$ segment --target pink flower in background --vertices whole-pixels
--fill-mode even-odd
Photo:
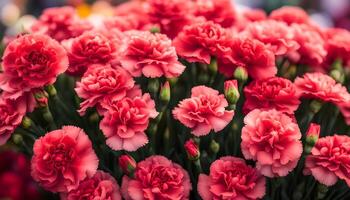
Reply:
[[[310,20],[309,16],[302,8],[293,6],[285,6],[271,12],[271,13],[269,16],[269,18],[274,20],[281,21],[282,21],[288,24],[288,25],[295,24],[310,24]]]
[[[330,28],[325,31],[325,38],[327,53],[325,67],[330,68],[338,58],[340,60],[344,66],[349,67],[350,67],[350,33],[349,31],[344,29]]]
[[[213,22],[221,25],[222,27],[227,28],[231,27],[236,23],[237,19],[237,14],[235,9],[234,4],[232,4],[230,0],[195,0],[195,6],[194,4],[195,11],[195,15],[197,16],[201,16],[205,17],[207,21],[213,21]]]
[[[300,48],[294,52],[290,52],[288,56],[289,60],[293,63],[303,64],[312,67],[319,67],[324,61],[327,54],[325,47],[325,42],[321,34],[313,27],[308,25],[302,24],[293,24],[290,29],[294,32],[294,36],[295,41],[299,44]]]
[[[242,14],[244,19],[249,21],[250,22],[262,21],[267,19],[267,15],[265,11],[261,9],[247,9],[242,12]]]
[[[272,20],[266,20],[262,21],[251,23],[247,26],[243,32],[244,35],[250,38],[253,38],[258,40],[265,44],[274,54],[280,56],[295,51],[299,49],[299,45],[294,39],[294,33],[292,29],[288,25],[283,22],[276,21]]]
[[[79,184],[78,188],[75,189],[67,193],[65,193],[61,194],[61,200],[79,200],[83,199],[100,200],[121,200],[121,196],[118,183],[117,182],[111,175],[102,171],[98,170],[93,176],[89,177],[88,177]]]
[[[39,19],[35,22],[31,28],[31,32],[44,34],[49,36],[59,41],[76,37],[80,35],[84,32],[93,28],[93,26],[86,21],[81,20],[73,7],[66,6],[66,7],[49,8],[45,9]]]
[[[122,186],[121,190],[123,197],[127,200],[152,200],[150,199],[165,200],[173,199],[182,200],[189,200],[189,195],[192,188],[189,175],[181,166],[173,162],[162,156],[151,156],[142,161],[138,163],[135,173],[134,178],[130,178],[126,176],[123,177]]]
[[[231,40],[228,47],[232,48],[228,53],[219,58],[219,71],[228,77],[232,77],[234,72],[235,68],[240,67],[247,69],[249,76],[255,79],[262,79],[275,76],[277,72],[277,69],[275,65],[275,56],[273,52],[261,42],[250,38],[240,37],[236,37]]]
[[[316,99],[327,102],[331,102],[338,105],[350,101],[350,95],[345,87],[338,83],[333,79],[329,76],[322,73],[316,72],[314,73],[307,73],[302,77],[297,77],[294,82],[298,92],[301,96],[307,98]]]
[[[179,120],[183,124],[187,127],[192,129],[192,133],[196,136],[200,136],[207,135],[212,130],[216,132],[220,131],[225,128],[227,124],[231,121],[234,115],[234,111],[229,111],[224,108],[228,106],[228,103],[223,95],[216,90],[205,86],[197,86],[192,88],[191,93],[191,98],[186,99],[182,100],[176,108],[172,112],[175,119]]]
[[[219,25],[209,21],[197,24],[190,25],[185,27],[178,35],[173,41],[173,45],[174,45],[178,54],[185,59],[190,62],[198,62],[202,63],[209,64],[212,57],[216,57],[222,54],[225,50],[228,51],[226,44],[230,38],[228,32]]]
[[[310,155],[308,155],[306,159],[304,173],[306,174],[310,174],[315,177],[316,180],[323,184],[327,186],[333,185],[340,179],[344,180],[350,187],[350,165],[349,167],[350,159],[350,137],[343,135],[334,135],[320,138],[312,149]]]
[[[100,121],[100,128],[105,136],[107,145],[114,150],[119,150],[134,151],[148,143],[148,139],[145,131],[148,127],[150,118],[154,118],[159,114],[155,109],[155,104],[148,93],[141,96],[142,95],[132,96],[128,96],[118,101],[112,98],[107,110],[104,114],[104,118]]]
[[[102,32],[98,32],[87,32],[69,41],[65,41],[63,44],[67,51],[69,59],[69,67],[67,71],[68,74],[78,76],[82,76],[89,67],[94,64],[100,64],[104,65],[110,63],[116,59],[117,59],[118,50],[119,44],[115,43],[112,39],[107,37],[107,35]]]
[[[280,177],[285,176],[296,167],[303,150],[301,139],[301,134],[297,123],[293,121],[293,119],[279,111],[271,110],[264,111],[257,109],[255,109],[245,116],[244,121],[245,126],[243,128],[241,138],[242,138],[241,149],[243,154],[246,159],[251,159],[257,161],[256,166],[259,171],[264,175],[268,177]]]
[[[103,23],[107,30],[116,29],[120,30],[121,31],[127,31],[131,30],[138,29],[140,25],[138,20],[136,16],[133,14],[128,14],[130,15],[122,16],[112,16],[114,17],[104,19]]]
[[[162,34],[153,34],[149,32],[143,31],[132,31],[127,34],[125,41],[125,47],[124,52],[121,56],[120,61],[123,67],[129,71],[133,76],[138,77],[142,75],[149,78],[153,78],[160,77],[164,76],[168,78],[177,77],[182,74],[185,68],[178,60],[176,52],[175,47],[172,46],[172,41],[166,36]]]
[[[230,199],[240,199],[253,200],[262,198],[265,194],[265,184],[266,180],[256,169],[246,164],[244,160],[240,158],[230,156],[222,157],[211,164],[210,169],[210,175],[200,174],[199,177],[197,189],[199,194],[203,200]]]
[[[52,192],[68,192],[78,187],[81,181],[82,181],[87,177],[96,173],[99,161],[92,147],[91,141],[82,129],[72,126],[63,126],[62,129],[51,131],[35,141],[33,149],[33,155],[31,164],[31,173],[34,179],[44,188]]]
[[[56,41],[45,35],[33,34],[27,34],[19,37],[11,42],[6,48],[4,52],[2,65],[3,73],[0,74],[0,87],[3,91],[8,92],[7,96],[12,99],[16,99],[24,95],[25,92],[29,92],[33,89],[43,87],[49,84],[53,84],[56,80],[57,76],[65,71],[68,66],[68,59],[64,48]]]
[[[85,100],[81,103],[79,113],[84,114],[87,108],[95,106],[99,106],[101,102],[105,99],[109,99],[120,100],[126,96],[128,91],[134,87],[134,81],[127,71],[119,66],[113,66],[109,65],[92,65],[89,70],[85,72],[79,83],[77,82],[75,90],[80,98]]]
[[[269,109],[275,109],[284,113],[293,114],[298,107],[300,103],[296,88],[293,83],[289,80],[284,78],[278,77],[269,78],[255,81],[254,81],[244,88],[245,100],[243,108],[244,112],[247,113],[257,108],[262,110]]]

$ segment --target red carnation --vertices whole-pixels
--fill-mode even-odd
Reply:
[[[350,67],[350,34],[349,30],[332,28],[325,31],[325,35],[326,39],[325,38],[327,52],[326,63],[325,62],[327,68],[331,66],[332,66],[337,59],[341,59],[340,60],[344,66]]]
[[[282,21],[290,25],[294,23],[299,24],[308,24],[310,23],[310,19],[307,13],[302,9],[298,7],[290,6],[285,6],[271,12],[269,18],[275,20]]]

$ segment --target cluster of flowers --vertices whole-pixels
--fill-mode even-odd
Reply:
[[[96,155],[93,141],[86,131],[76,126],[48,127],[45,135],[35,140],[31,165],[31,173],[34,179],[48,191],[60,193],[62,199],[72,200],[77,199],[141,200],[145,199],[170,200],[188,200],[195,181],[199,196],[205,200],[232,199],[262,199],[266,192],[266,177],[285,177],[302,162],[305,175],[310,174],[318,181],[327,186],[334,185],[338,179],[344,180],[350,187],[350,137],[345,135],[320,136],[321,128],[319,124],[308,124],[326,102],[339,107],[346,123],[350,125],[350,95],[346,87],[341,84],[344,80],[344,66],[350,66],[350,31],[330,28],[325,29],[316,25],[303,10],[295,7],[284,7],[274,11],[269,15],[260,10],[236,10],[230,0],[150,0],[142,1],[134,0],[116,7],[114,16],[81,19],[72,7],[52,8],[45,10],[28,32],[19,36],[7,44],[2,60],[2,72],[0,76],[0,144],[4,145],[17,129],[25,129],[30,120],[28,114],[40,108],[47,123],[53,124],[47,101],[58,94],[53,85],[61,73],[75,77],[75,93],[82,101],[77,111],[82,117],[94,108],[100,117],[99,127],[106,139],[105,143],[113,151],[134,152],[150,143],[151,131],[147,134],[149,125],[160,123],[162,117],[174,119],[189,129],[193,137],[197,138],[219,134],[231,123],[238,111],[244,120],[241,135],[240,149],[245,159],[254,161],[256,165],[249,165],[242,157],[226,155],[212,162],[209,171],[199,170],[197,177],[191,177],[184,167],[160,155],[153,155],[137,163],[131,156],[126,154],[119,156],[119,166],[124,170],[121,187],[110,172],[99,167],[100,155]],[[176,102],[169,115],[164,114],[170,99],[170,91],[180,87],[179,81],[187,68],[195,68],[213,77],[223,77],[227,80],[215,88],[212,79],[203,84],[184,83],[191,86],[191,96]],[[304,126],[309,127],[308,131],[301,132],[295,113],[305,99],[311,101],[310,109],[311,119]],[[184,145],[185,151],[196,166],[200,166],[200,144],[191,138]],[[241,96],[245,99],[240,109],[236,107]],[[141,83],[142,78],[149,84],[147,91]],[[163,105],[158,107],[158,93]],[[70,124],[78,125],[73,120]]]

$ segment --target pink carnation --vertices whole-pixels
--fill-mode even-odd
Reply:
[[[245,100],[243,109],[245,113],[247,113],[257,108],[262,109],[275,109],[282,112],[289,114],[293,114],[300,104],[299,97],[297,94],[296,88],[293,83],[289,80],[284,78],[276,77],[254,81],[244,88]]]
[[[219,25],[212,22],[202,22],[204,23],[195,24],[187,26],[178,35],[174,40],[173,43],[175,47],[178,54],[185,59],[190,62],[197,62],[209,64],[212,57],[216,57],[221,54],[226,49],[225,45],[229,39],[229,34]]]
[[[121,196],[118,184],[116,180],[109,174],[98,170],[95,174],[95,175],[87,178],[81,182],[77,188],[67,193],[61,195],[61,200],[79,200],[83,199],[96,200],[121,200]]]
[[[308,15],[302,8],[291,6],[285,6],[271,12],[270,16],[268,17],[271,19],[279,21],[282,21],[290,25],[294,23],[299,24],[310,24],[310,19]]]
[[[237,199],[254,200],[262,198],[265,194],[265,184],[266,180],[256,169],[246,164],[244,160],[242,159],[230,156],[226,156],[228,157],[223,157],[213,162],[210,167],[210,175],[201,174],[199,175],[198,186],[198,192],[203,200],[230,199]]]
[[[87,22],[80,19],[74,8],[66,6],[66,7],[49,8],[45,9],[41,16],[31,27],[31,31],[35,33],[39,33],[47,35],[57,40],[57,41],[61,41],[67,39],[76,37],[80,35],[84,32],[93,28],[92,25]]]
[[[254,22],[266,20],[267,16],[266,12],[264,10],[260,9],[247,9],[245,10],[244,10],[242,14],[245,20],[250,22]]]
[[[87,32],[82,35],[71,40],[63,43],[68,53],[69,61],[69,67],[67,73],[77,76],[81,76],[91,65],[96,64],[100,64],[104,65],[110,63],[117,58],[118,50],[117,52],[118,44],[113,41],[112,38],[108,38],[106,34],[99,32],[93,31],[95,32]]]
[[[228,53],[222,56],[219,60],[219,71],[228,77],[232,77],[234,71],[236,67],[243,67],[247,69],[249,75],[254,79],[262,79],[275,76],[277,72],[277,69],[275,63],[275,56],[273,52],[269,50],[269,48],[259,41],[248,38],[241,37],[233,38],[229,45],[231,49]]]
[[[32,166],[32,177],[43,187],[47,190],[54,192],[68,192],[78,187],[81,181],[82,181],[89,175],[95,174],[98,166],[98,159],[92,148],[91,142],[83,130],[77,127],[71,126],[63,126],[62,129],[51,131],[35,141],[33,149]]]
[[[264,111],[257,109],[255,109],[245,116],[244,121],[245,125],[242,130],[241,139],[242,137],[241,149],[243,154],[246,159],[252,159],[257,161],[256,168],[264,175],[270,177],[285,176],[296,167],[303,150],[301,140],[301,134],[298,125],[293,120],[293,119],[279,111],[273,110]]]
[[[344,180],[350,187],[350,165],[349,167],[350,159],[350,137],[343,135],[334,135],[320,138],[312,149],[310,155],[308,155],[306,159],[304,173],[313,175],[317,181],[327,186],[333,185],[337,182],[338,178]]]
[[[126,96],[128,91],[134,87],[134,81],[130,75],[123,68],[119,66],[103,65],[92,65],[88,71],[86,71],[81,79],[77,84],[75,90],[80,98],[85,100],[81,103],[79,113],[84,114],[87,108],[95,106],[99,106],[101,102],[105,99],[111,99],[120,100]]]
[[[311,26],[303,24],[293,24],[291,27],[294,33],[294,37],[295,41],[299,44],[300,48],[294,52],[291,52],[288,56],[291,62],[294,63],[308,65],[312,67],[317,67],[321,65],[324,61],[327,53],[325,47],[325,42],[318,30]]]
[[[223,95],[216,90],[205,86],[197,86],[192,88],[191,93],[192,91],[191,98],[185,99],[180,102],[178,106],[173,111],[174,118],[178,120],[187,127],[192,129],[192,134],[199,136],[207,135],[212,130],[216,132],[220,131],[225,128],[227,124],[231,121],[234,115],[234,111],[229,111],[224,108],[228,106],[228,103]]]
[[[127,200],[154,200],[152,199],[163,200],[175,199],[178,200],[189,200],[189,195],[192,188],[189,176],[187,172],[179,165],[173,162],[162,156],[151,156],[142,161],[138,163],[135,173],[134,178],[130,178],[126,176],[123,177],[122,186],[122,193],[123,197]]]
[[[294,82],[298,92],[303,97],[321,100],[327,102],[331,102],[338,105],[350,101],[350,95],[345,87],[338,83],[328,75],[317,72],[313,73],[307,73],[302,77],[297,77]]]
[[[6,48],[4,52],[2,65],[3,73],[0,74],[0,88],[10,94],[9,97],[16,99],[21,96],[26,92],[30,92],[32,89],[44,87],[55,82],[58,75],[64,72],[68,66],[68,59],[64,48],[56,41],[45,35],[33,34],[27,34],[19,37],[11,42]]]
[[[325,42],[326,40],[326,48],[328,53],[326,59],[326,67],[330,67],[337,59],[341,60],[344,66],[350,67],[350,33],[348,30],[342,29],[330,28],[332,29],[327,29],[325,32],[326,37]]]
[[[275,55],[284,55],[290,52],[296,51],[299,47],[299,45],[294,39],[294,34],[293,30],[285,23],[272,20],[266,20],[264,21],[260,21],[252,23],[248,25],[243,33],[247,36],[258,40],[265,44]]]
[[[185,67],[178,60],[175,48],[172,45],[172,41],[163,34],[153,34],[149,32],[143,31],[133,31],[128,33],[128,35],[125,40],[126,40],[125,48],[124,52],[121,56],[120,61],[123,67],[129,71],[133,76],[138,77],[142,75],[150,78],[154,78],[164,76],[168,78],[177,77],[184,71]]]
[[[231,2],[230,0],[195,0],[195,3],[194,8],[196,8],[195,13],[196,16],[201,16],[205,17],[207,21],[213,21],[213,22],[221,25],[222,27],[227,28],[231,27],[236,23],[237,19],[237,14],[234,6]]]

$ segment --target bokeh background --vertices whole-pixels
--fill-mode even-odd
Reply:
[[[0,42],[5,35],[14,36],[30,25],[35,18],[40,15],[43,9],[50,7],[69,5],[76,7],[80,16],[84,17],[92,13],[98,14],[101,13],[105,14],[112,13],[112,6],[119,4],[125,1],[125,0],[33,0],[0,0]],[[25,200],[29,199],[33,200],[48,199],[53,200],[58,198],[41,190],[32,180],[30,174],[30,161],[28,157],[16,151],[12,146],[5,146],[0,147],[0,200]],[[248,7],[264,9],[268,13],[275,9],[285,5],[299,6],[306,10],[311,16],[315,22],[324,27],[338,27],[350,29],[350,0],[235,0],[236,7]]]

